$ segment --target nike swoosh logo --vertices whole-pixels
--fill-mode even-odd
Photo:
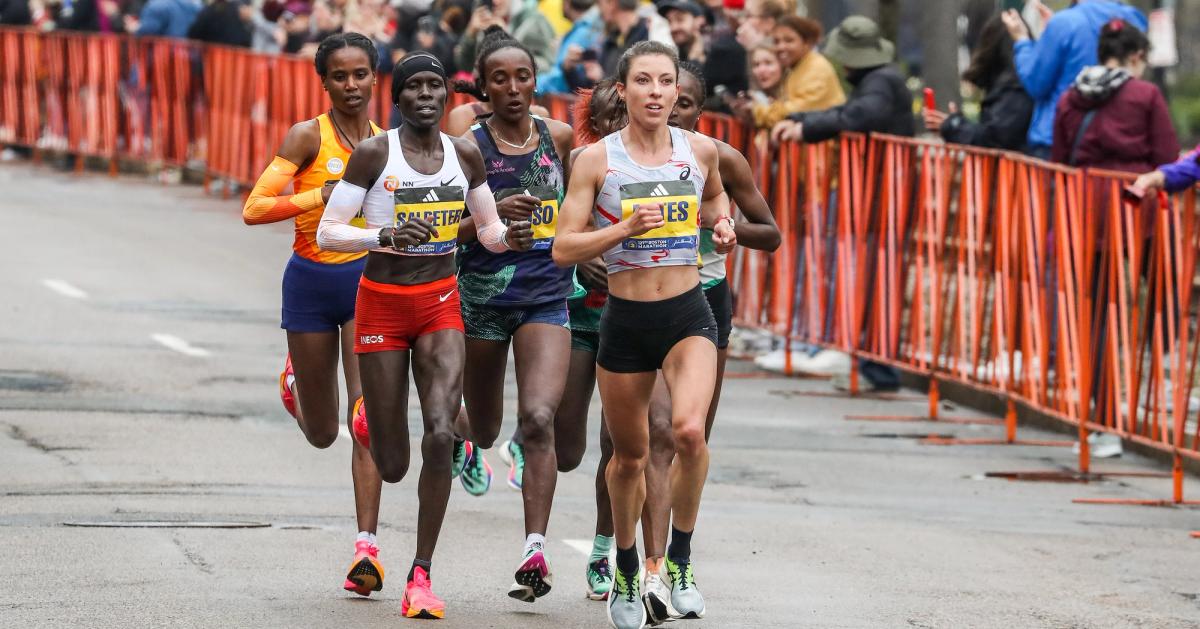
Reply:
[[[450,180],[441,183],[441,187],[446,187],[450,185],[454,182],[454,178],[453,176]]]
[[[452,296],[455,291],[451,289],[451,291],[444,295],[439,297],[439,301],[441,302],[445,302],[448,298]]]

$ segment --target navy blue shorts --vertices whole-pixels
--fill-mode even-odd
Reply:
[[[301,333],[338,331],[341,326],[354,319],[358,286],[366,261],[366,257],[342,264],[327,264],[315,262],[293,254],[288,262],[284,273],[282,287],[282,328],[288,331]]]
[[[466,299],[462,301],[462,315],[467,338],[505,342],[509,341],[520,327],[527,324],[546,324],[569,329],[569,317],[566,299],[529,306],[495,306],[469,303]]]

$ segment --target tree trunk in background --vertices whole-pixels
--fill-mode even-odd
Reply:
[[[960,102],[960,85],[958,67],[958,51],[959,41],[957,21],[961,11],[960,0],[923,0],[920,15],[920,26],[922,50],[922,77],[926,86],[936,90],[939,109],[945,109],[945,103],[951,101]]]

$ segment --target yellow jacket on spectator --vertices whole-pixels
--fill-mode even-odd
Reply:
[[[755,105],[753,111],[756,127],[769,128],[792,113],[825,110],[845,103],[845,97],[840,80],[832,64],[822,55],[814,50],[807,54],[789,70],[778,99],[766,104]]]
[[[571,28],[571,23],[563,14],[563,0],[539,0],[539,10],[547,19],[550,23],[558,37],[560,38]]]

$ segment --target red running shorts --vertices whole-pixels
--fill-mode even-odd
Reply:
[[[464,331],[456,276],[452,276],[421,285],[398,285],[378,283],[363,277],[359,283],[355,314],[356,337],[354,350],[356,354],[410,350],[417,337],[448,329]]]

